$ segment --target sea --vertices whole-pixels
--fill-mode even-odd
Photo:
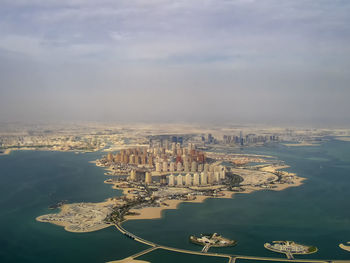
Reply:
[[[232,153],[246,153],[268,155],[283,161],[290,166],[287,170],[307,179],[302,186],[289,188],[282,191],[261,190],[250,194],[237,194],[231,199],[208,199],[202,203],[181,203],[178,210],[165,210],[161,219],[127,221],[123,225],[127,230],[145,239],[162,245],[200,251],[201,247],[188,242],[189,235],[204,233],[218,233],[224,236],[238,241],[237,246],[225,248],[210,248],[210,252],[267,257],[285,258],[284,254],[275,253],[264,248],[264,243],[279,240],[292,240],[298,243],[316,246],[319,252],[310,255],[296,256],[297,259],[327,259],[350,260],[350,253],[339,248],[338,244],[350,241],[350,143],[329,139],[318,146],[288,147],[281,144],[251,148],[233,149]],[[99,231],[88,233],[72,233],[65,231],[62,227],[46,223],[36,222],[35,217],[45,214],[59,211],[47,208],[52,204],[61,200],[71,202],[100,202],[110,197],[122,195],[119,190],[113,190],[110,186],[102,182],[109,177],[104,174],[104,170],[91,162],[103,156],[103,152],[78,154],[70,152],[31,151],[15,151],[0,157],[0,262],[105,262],[124,258],[143,250],[148,247],[122,235],[112,226]],[[227,262],[228,259],[184,254],[162,250],[156,250],[137,259],[154,263],[175,262]],[[246,260],[236,260],[240,263],[250,263],[258,261]]]

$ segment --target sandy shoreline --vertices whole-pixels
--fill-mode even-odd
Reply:
[[[297,187],[303,184],[306,179],[301,177],[294,176],[293,184],[277,184],[279,183],[274,184],[274,188],[264,188],[253,186],[244,186],[245,191],[241,192],[226,191],[222,191],[223,196],[217,196],[217,197],[197,195],[195,200],[170,200],[164,201],[168,206],[153,207],[149,207],[138,209],[131,209],[130,212],[138,213],[135,215],[130,215],[125,217],[125,221],[130,220],[134,220],[157,219],[161,219],[163,215],[163,210],[177,209],[181,203],[203,203],[206,199],[211,198],[225,199],[232,198],[237,194],[249,194],[256,191],[266,190],[275,191],[282,191],[288,188],[293,187]],[[114,189],[122,189],[126,192],[125,188],[120,188],[114,187]],[[126,189],[130,190],[129,188]]]
[[[109,198],[108,200],[98,203],[82,203],[64,204],[60,209],[60,213],[43,215],[36,218],[37,221],[44,222],[48,222],[56,225],[63,226],[66,231],[78,233],[89,232],[96,231],[110,226],[113,224],[105,224],[104,219],[113,211],[113,207],[121,205],[126,202],[121,199],[115,199]],[[244,191],[239,192],[226,190],[218,192],[216,196],[195,195],[193,199],[183,200],[185,199],[168,199],[165,197],[159,204],[159,206],[138,208],[139,209],[130,209],[131,214],[124,217],[124,221],[133,220],[160,219],[164,215],[163,211],[172,209],[173,210],[178,208],[180,204],[185,202],[190,203],[202,203],[208,198],[224,198],[222,199],[232,198],[237,194],[248,194],[257,191],[266,190],[277,191],[281,191],[291,187],[301,186],[306,178],[298,177],[295,174],[280,170],[290,167],[286,165],[268,165],[258,168],[263,173],[275,173],[278,171],[285,176],[292,178],[290,182],[278,183],[271,183],[263,187],[257,185],[259,178],[250,185],[243,185]],[[112,185],[112,189],[122,190],[122,196],[128,199],[133,199],[138,197],[137,188],[131,187],[121,187],[125,184],[111,181],[108,179],[103,182]],[[206,187],[199,187],[200,190]],[[217,188],[223,187],[218,185]]]
[[[339,246],[340,248],[349,252],[350,252],[350,246],[350,242],[347,242],[349,245],[339,244]]]
[[[319,143],[309,142],[301,142],[299,143],[283,143],[284,146],[293,147],[311,146],[320,146],[320,144]]]
[[[113,211],[112,207],[116,205],[118,201],[111,199],[107,199],[106,201],[98,203],[79,203],[65,204],[60,207],[60,211],[56,213],[42,215],[37,217],[36,220],[40,222],[51,223],[56,225],[61,226],[68,232],[81,233],[91,232],[103,229],[111,226],[111,224],[107,224],[103,221],[108,214]]]
[[[4,152],[0,153],[0,157],[2,155],[9,155],[11,153],[12,149],[5,149]]]

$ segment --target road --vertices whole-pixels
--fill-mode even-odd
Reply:
[[[205,256],[209,256],[227,258],[229,263],[235,263],[237,259],[259,260],[264,261],[277,261],[292,262],[315,263],[337,263],[337,261],[325,260],[300,259],[288,259],[282,258],[260,257],[240,255],[225,254],[217,253],[206,252],[194,251],[183,249],[170,247],[159,245],[150,241],[143,239],[131,233],[126,230],[119,224],[115,224],[116,228],[122,233],[128,237],[134,240],[147,245],[151,246],[151,248],[145,250],[131,256],[131,258],[136,258],[140,256],[148,253],[157,249],[161,249],[171,251],[188,254],[198,255]],[[350,259],[349,261],[338,261],[343,263],[345,262],[350,263]]]

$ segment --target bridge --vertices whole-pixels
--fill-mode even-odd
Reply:
[[[147,249],[128,257],[134,259],[157,249],[161,249],[171,251],[188,254],[217,257],[226,258],[228,259],[228,263],[235,263],[237,259],[257,260],[262,261],[296,262],[311,263],[350,263],[350,260],[324,260],[302,259],[283,258],[261,257],[253,256],[237,255],[229,254],[215,253],[207,252],[210,246],[204,251],[206,247],[203,247],[202,251],[194,251],[185,249],[169,247],[167,246],[159,245],[155,243],[141,238],[129,232],[125,229],[119,224],[114,224],[118,230],[123,234],[128,237],[136,241],[147,245],[152,247]]]

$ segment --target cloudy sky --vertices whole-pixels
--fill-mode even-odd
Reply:
[[[0,0],[0,121],[46,120],[159,121],[183,121],[243,123],[247,122],[297,124],[350,124],[350,1],[346,0],[15,0]]]

